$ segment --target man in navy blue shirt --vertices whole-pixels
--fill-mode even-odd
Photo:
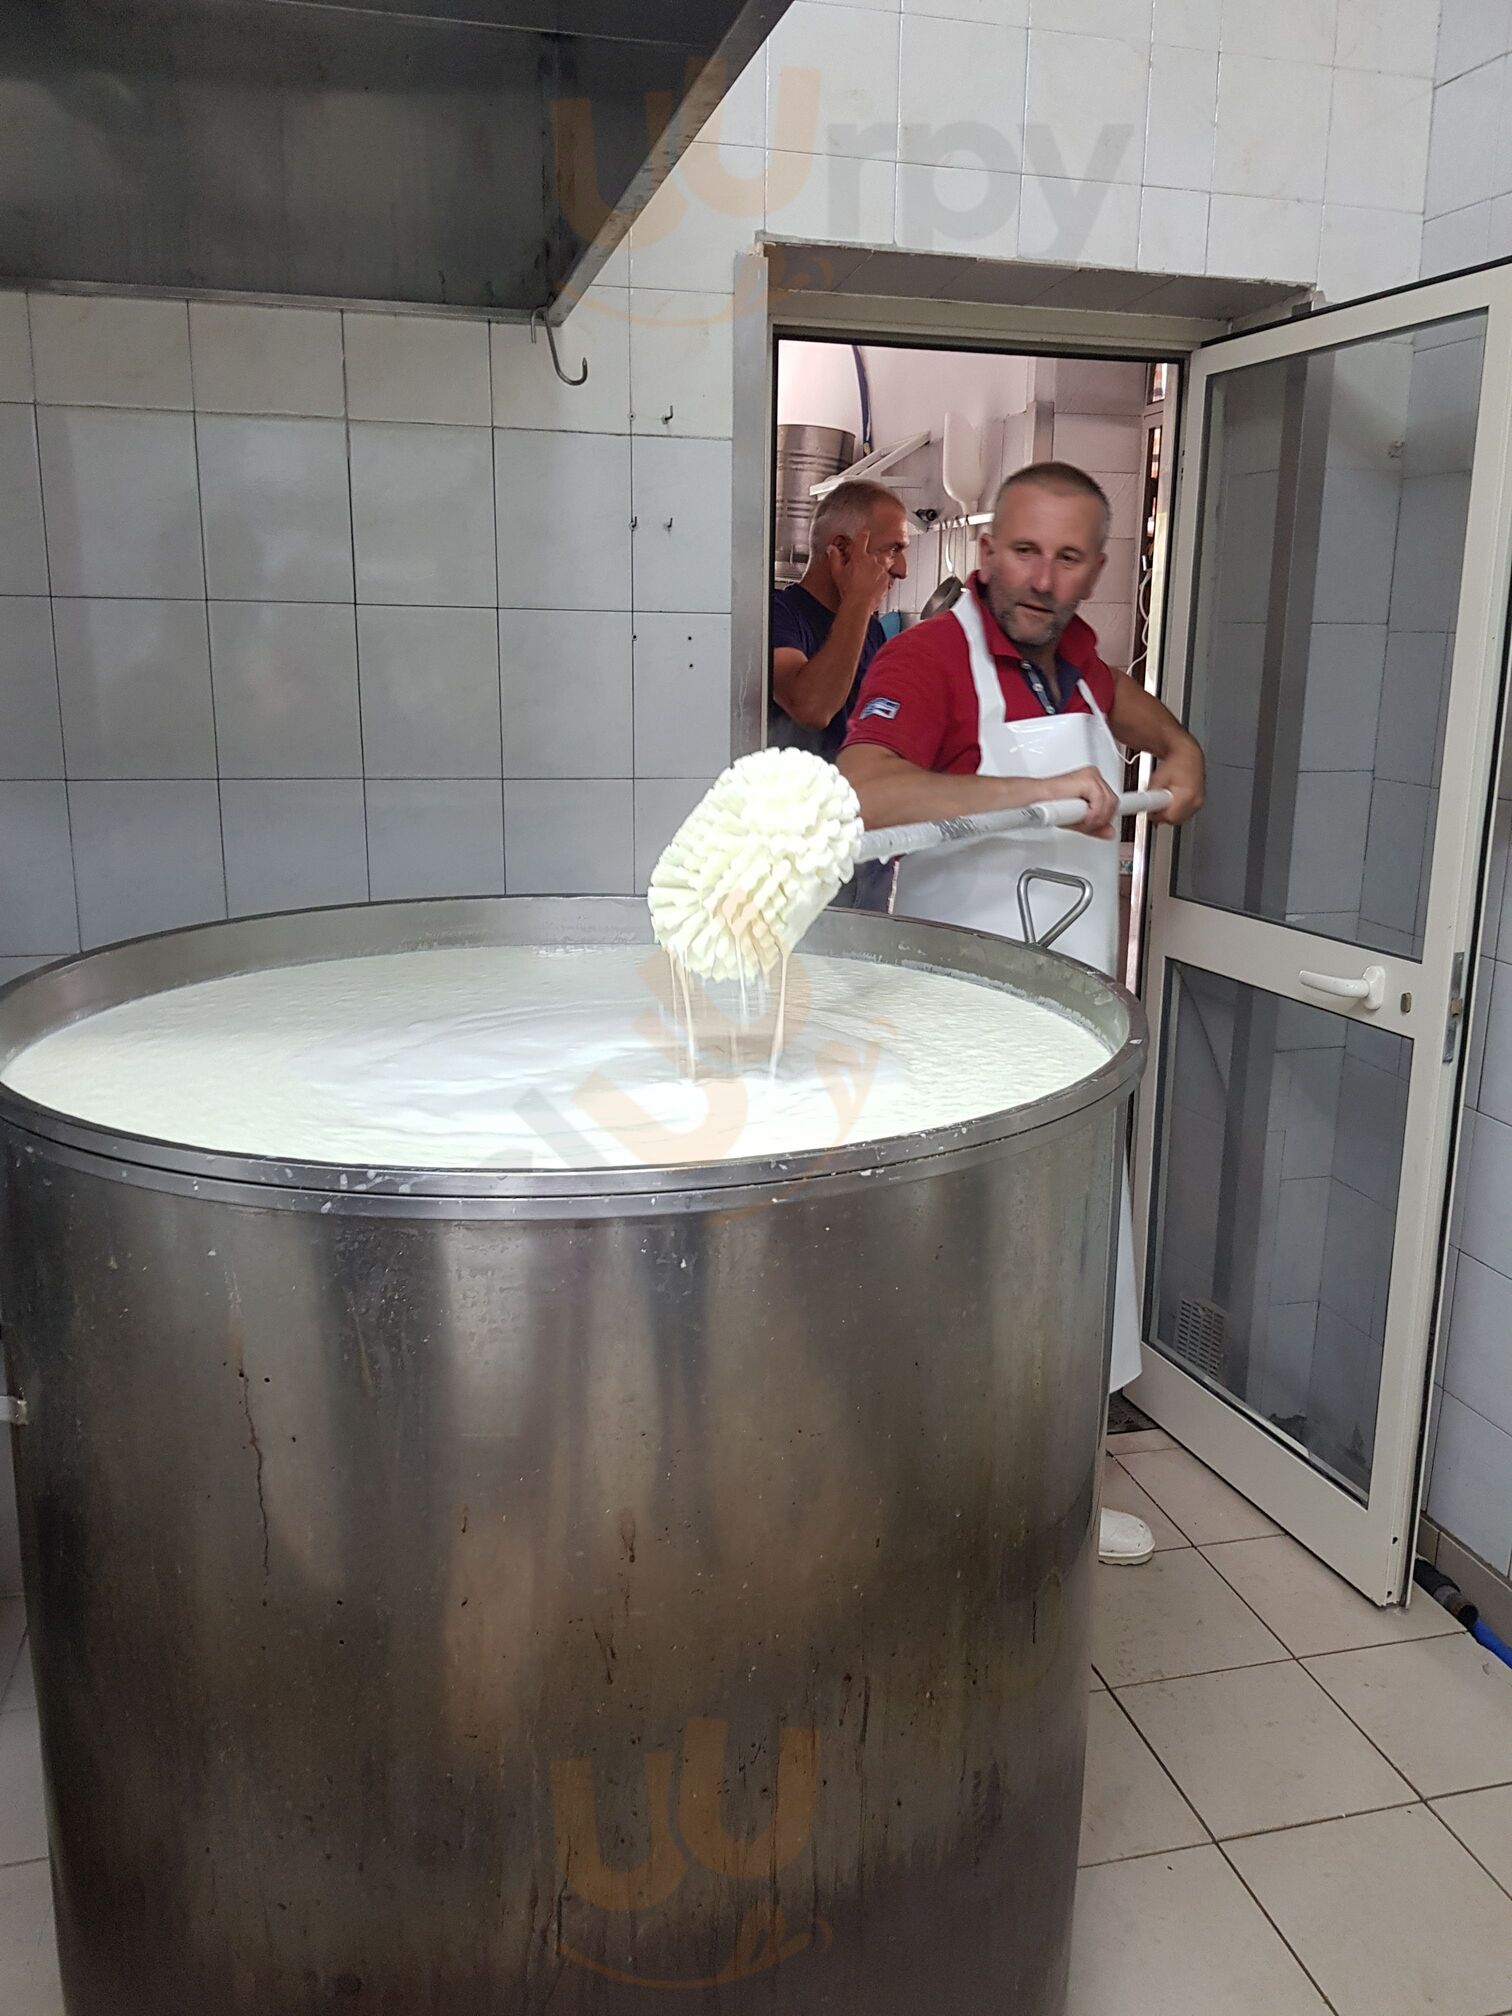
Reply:
[[[768,737],[771,746],[800,746],[833,762],[843,744],[853,701],[870,661],[885,640],[877,613],[892,581],[906,579],[909,530],[906,509],[896,495],[878,484],[860,480],[838,485],[819,505],[812,526],[809,564],[800,582],[774,591],[770,627],[771,667]]]

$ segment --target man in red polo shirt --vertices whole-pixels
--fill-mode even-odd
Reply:
[[[1092,478],[1069,464],[1046,462],[1019,470],[999,490],[992,525],[980,540],[979,568],[951,611],[907,631],[876,653],[856,698],[839,766],[857,791],[867,827],[932,820],[1025,803],[1025,780],[1035,780],[1034,798],[1083,798],[1088,814],[1077,829],[1034,837],[1001,836],[929,850],[899,862],[894,912],[1020,938],[1020,877],[1047,868],[1084,878],[1092,892],[1088,909],[1055,941],[1057,948],[1112,975],[1118,959],[1118,860],[1113,822],[1127,747],[1156,757],[1152,786],[1172,793],[1163,821],[1179,824],[1201,808],[1205,788],[1201,747],[1165,707],[1126,674],[1103,663],[1093,631],[1075,614],[1104,570],[1110,511],[1106,495]],[[1119,1250],[1110,1385],[1115,1391],[1139,1375],[1140,1347],[1131,1232],[1125,1195]],[[1100,1550],[1105,1561],[1147,1560],[1154,1544],[1147,1526],[1127,1515],[1103,1512]],[[1047,922],[1058,888],[1029,883],[1026,890]]]

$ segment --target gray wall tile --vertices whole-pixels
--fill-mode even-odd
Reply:
[[[360,780],[231,780],[222,785],[222,811],[229,910],[233,916],[267,911],[363,902],[369,897],[364,790]]]
[[[358,607],[357,624],[365,767],[369,777],[498,777],[500,773],[500,710],[496,615],[491,609],[391,607]]]
[[[344,410],[342,327],[339,311],[275,305],[193,302],[189,311],[196,403],[200,411],[260,415],[340,416]]]
[[[1424,215],[1434,219],[1496,195],[1496,137],[1502,104],[1500,65],[1487,65],[1483,58],[1468,74],[1441,78],[1441,88],[1433,94],[1433,132],[1427,148],[1427,192]],[[1452,32],[1452,16],[1473,10],[1489,23],[1500,14],[1500,0],[1472,0],[1471,8],[1450,0],[1439,40],[1439,53],[1445,40],[1460,41]],[[1500,56],[1506,47],[1506,30],[1500,24],[1491,30],[1503,47],[1495,51]]]
[[[78,931],[66,788],[61,782],[2,782],[0,790],[0,950],[5,955],[56,954],[78,949]]]
[[[1483,959],[1495,958],[1498,954],[1503,904],[1506,892],[1509,847],[1512,843],[1512,802],[1500,797],[1494,807],[1486,867],[1484,915],[1480,954]],[[1512,934],[1508,934],[1508,949],[1512,952]]]
[[[60,598],[53,604],[67,771],[71,778],[215,777],[217,770],[206,611],[203,602]]]
[[[1393,473],[1334,466],[1327,471],[1317,559],[1315,622],[1380,624],[1397,615],[1392,603],[1399,502],[1402,485]]]
[[[47,407],[37,413],[51,590],[58,595],[104,596],[201,597],[204,590],[194,419],[188,415]]]
[[[630,609],[630,444],[627,438],[593,434],[570,435],[502,429],[496,431],[495,456],[499,605],[509,608]]]
[[[1302,770],[1343,771],[1372,770],[1387,640],[1385,626],[1347,623],[1318,623],[1312,627],[1300,762]]]
[[[634,631],[635,766],[638,776],[706,778],[728,766],[731,749],[731,651],[729,618],[721,615],[674,615],[647,613],[635,616]]]
[[[68,785],[81,925],[85,947],[224,917],[225,897],[218,786],[212,782],[178,781],[75,782]]]
[[[1280,1184],[1275,1264],[1271,1282],[1271,1301],[1278,1303],[1297,1303],[1317,1300],[1320,1291],[1332,1180],[1324,1179],[1287,1179]],[[1201,1185],[1204,1197],[1215,1193],[1212,1185]]]
[[[637,287],[631,292],[631,405],[633,431],[640,435],[728,438],[732,429],[733,362],[732,325],[735,310],[730,294]]]
[[[627,289],[596,286],[557,338],[566,369],[574,374],[581,358],[589,363],[589,378],[580,386],[564,384],[553,369],[544,333],[534,343],[527,325],[495,323],[490,328],[493,411],[494,424],[504,429],[533,429],[625,435],[629,430],[629,389],[630,299]]]
[[[1490,895],[1496,899],[1496,912],[1487,914],[1487,934],[1494,934],[1494,942],[1487,948],[1499,957],[1504,952],[1512,957],[1512,875],[1508,874],[1509,855],[1512,851],[1512,805],[1503,810],[1500,802],[1493,826]]]
[[[502,610],[498,619],[503,706],[504,774],[509,778],[624,778],[633,768],[631,619],[628,613],[567,611]]]
[[[1308,1389],[1308,1411],[1315,1448],[1327,1459],[1351,1450],[1366,1457],[1373,1448],[1382,1356],[1380,1340],[1371,1338],[1325,1301],[1318,1310]]]
[[[1212,821],[1200,820],[1182,831],[1179,856],[1180,892],[1200,901],[1234,902],[1243,888],[1249,852],[1249,819],[1254,780],[1252,769],[1210,761],[1207,772],[1207,801],[1220,815]],[[1364,823],[1360,829],[1363,846]]]
[[[1483,373],[1484,338],[1479,316],[1460,324],[1475,331],[1462,339],[1416,350],[1412,365],[1410,403],[1403,467],[1407,475],[1443,474],[1470,470]]]
[[[1437,782],[1437,753],[1442,714],[1447,695],[1447,638],[1440,632],[1398,632],[1389,637],[1375,754],[1377,778],[1427,786]]]
[[[205,554],[210,596],[219,599],[332,602],[353,598],[352,540],[345,429],[339,420],[203,417],[198,422],[199,461],[204,503]]]
[[[1469,498],[1469,475],[1409,477],[1402,485],[1402,504],[1391,599],[1390,622],[1394,630],[1450,631],[1456,622]]]
[[[1226,476],[1220,498],[1218,586],[1214,605],[1232,622],[1263,623],[1266,616],[1269,571],[1274,543],[1277,502],[1277,477],[1273,470],[1262,468]],[[1338,611],[1335,620],[1383,621],[1386,615],[1384,591],[1376,596],[1375,605]]]
[[[21,291],[0,290],[0,402],[29,402],[34,396],[27,295]]]
[[[1505,53],[1510,38],[1505,12],[1497,0],[1444,0],[1440,12],[1434,77],[1439,84],[1486,64]],[[1470,155],[1477,141],[1487,138],[1489,122],[1467,133],[1449,133],[1445,138],[1454,140],[1456,149]],[[1457,95],[1448,99],[1457,113],[1463,102]],[[1491,103],[1494,108],[1496,100],[1493,92]]]
[[[354,422],[351,426],[351,472],[358,600],[362,602],[495,607],[497,583],[493,522],[492,438],[489,428]]]
[[[374,780],[366,786],[371,894],[375,901],[415,897],[504,893],[503,791],[498,781]]]
[[[1390,1212],[1395,1214],[1405,1138],[1408,1080],[1394,1069],[1384,1071],[1352,1054],[1344,1062],[1339,1103],[1336,1169],[1357,1189]]]
[[[361,777],[363,767],[358,688],[355,612],[351,604],[212,602],[208,611],[221,776],[226,777]]]
[[[1512,1435],[1512,1281],[1465,1253],[1457,1265],[1443,1377],[1448,1392],[1505,1431]]]
[[[53,778],[63,775],[63,757],[50,602],[44,597],[14,597],[0,605],[0,777]]]
[[[1434,1522],[1503,1574],[1512,1569],[1512,1437],[1445,1392],[1427,1508]]]
[[[1483,1074],[1487,1027],[1494,992],[1495,960],[1481,956],[1475,964],[1473,990],[1469,998],[1467,1030],[1463,1039],[1467,1045],[1462,1094],[1465,1106],[1473,1109],[1479,1106]]]
[[[1300,778],[1297,790],[1288,902],[1289,910],[1311,913],[1357,912],[1371,801],[1371,778],[1368,772],[1310,772]]]
[[[1372,786],[1370,822],[1359,902],[1362,921],[1410,933],[1414,932],[1420,888],[1433,851],[1430,814],[1435,810],[1434,796],[1426,787],[1377,779]]]
[[[1345,1059],[1339,1049],[1298,1051],[1278,1057],[1276,1085],[1285,1094],[1280,1110],[1285,1130],[1280,1173],[1288,1179],[1331,1176],[1336,1158],[1340,1125],[1340,1091]]]
[[[685,779],[637,778],[634,789],[635,821],[635,890],[644,891],[657,858],[712,781],[711,777],[703,779]]]
[[[344,316],[348,415],[355,420],[418,421],[489,426],[491,419],[489,329],[483,323],[414,315],[348,311]]]
[[[37,400],[52,404],[187,410],[193,405],[187,307],[183,301],[35,293],[30,299],[30,311]]]
[[[0,405],[0,595],[47,594],[49,586],[36,429],[32,408],[19,404]]]
[[[1498,961],[1484,963],[1483,992],[1472,1008],[1472,1020],[1479,1023],[1483,1032],[1483,1063],[1476,1097],[1472,1101],[1477,1110],[1512,1124],[1512,969]],[[1506,1202],[1512,1214],[1512,1196]]]
[[[1391,1269],[1395,1221],[1393,1212],[1338,1179],[1330,1183],[1327,1229],[1321,1285],[1321,1301],[1375,1340],[1382,1334]]]
[[[1459,1199],[1463,1218],[1455,1239],[1465,1252],[1499,1272],[1512,1277],[1512,1212],[1507,1201],[1512,1198],[1512,1126],[1482,1114],[1466,1116]]]
[[[731,606],[732,568],[731,525],[731,450],[729,442],[688,439],[638,439],[635,445],[633,503],[636,524],[632,540],[637,611],[728,612]]]
[[[633,786],[630,780],[509,780],[505,795],[506,865],[509,893],[630,893],[633,884],[634,836]]]

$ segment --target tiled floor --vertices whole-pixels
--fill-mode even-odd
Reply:
[[[1426,1599],[1402,1613],[1378,1611],[1349,1589],[1158,1431],[1110,1442],[1106,1500],[1150,1519],[1160,1551],[1145,1568],[1099,1570],[1086,1802],[1069,2016],[1512,2016],[1512,1675]],[[0,2016],[62,2016],[52,1943],[36,1722],[18,1604],[0,1606]]]
[[[1159,1432],[1111,1439],[1105,1501],[1148,1518],[1156,1533],[1156,1558],[1142,1569],[1103,1569],[1094,1623],[1094,1689],[1069,2016],[1502,2016],[1512,2010],[1512,1675],[1439,1608],[1419,1596],[1406,1613],[1379,1611]]]

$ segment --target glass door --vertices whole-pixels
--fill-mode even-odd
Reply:
[[[1417,1484],[1469,976],[1473,968],[1508,605],[1512,373],[1512,274],[1503,268],[1437,282],[1208,345],[1191,360],[1177,497],[1167,696],[1208,750],[1208,806],[1182,833],[1160,832],[1152,867],[1145,996],[1152,1020],[1152,1070],[1138,1116],[1135,1199],[1144,1260],[1146,1370],[1133,1398],[1368,1596],[1398,1601],[1412,1565]]]

